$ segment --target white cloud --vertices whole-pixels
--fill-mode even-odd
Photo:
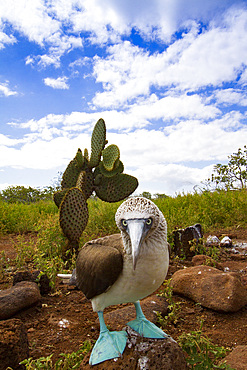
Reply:
[[[68,82],[67,84],[68,78],[66,77],[58,77],[57,79],[48,77],[44,79],[44,81],[45,85],[49,86],[55,89],[69,89],[69,87]]]
[[[229,89],[219,90],[215,92],[215,96],[217,100],[218,103],[222,103],[225,105],[232,105],[236,104],[242,106],[247,106],[247,97],[246,92],[241,91],[241,90],[230,88]]]
[[[17,91],[11,90],[8,85],[9,85],[9,81],[5,81],[5,83],[0,83],[0,97],[1,95],[7,97],[11,96],[18,95]]]
[[[216,86],[226,82],[233,81],[246,63],[247,57],[247,50],[245,46],[247,35],[247,11],[242,10],[241,12],[236,10],[231,17],[227,14],[225,18],[225,27],[211,27],[208,31],[198,34],[194,29],[180,39],[171,44],[165,51],[152,55],[127,41],[108,47],[108,58],[94,57],[94,75],[97,82],[102,83],[103,91],[96,94],[93,103],[100,107],[116,107],[131,101],[140,96],[147,96],[150,92],[151,86],[162,90],[175,86],[181,90],[195,90],[209,85]]]
[[[13,44],[16,42],[16,38],[12,35],[8,35],[1,30],[1,23],[0,26],[0,50],[4,48],[6,46],[4,45]]]
[[[136,192],[148,191],[158,193],[174,194],[175,192],[192,191],[194,185],[198,184],[212,173],[212,166],[216,163],[221,163],[227,160],[227,156],[246,144],[247,128],[242,121],[244,116],[237,112],[230,112],[219,118],[212,117],[206,124],[200,119],[181,120],[181,122],[157,129],[138,128],[138,121],[132,121],[132,129],[127,132],[124,122],[128,122],[128,116],[122,112],[108,112],[111,125],[103,113],[107,127],[107,137],[109,144],[115,144],[119,146],[121,159],[125,166],[125,172],[134,175],[139,179],[140,185]],[[54,177],[57,168],[65,167],[74,156],[79,146],[83,151],[86,147],[90,152],[90,140],[92,129],[96,121],[100,117],[98,113],[88,113],[74,112],[68,115],[48,115],[37,121],[33,120],[20,124],[19,128],[30,129],[30,134],[26,134],[21,141],[13,141],[4,136],[0,136],[0,155],[2,159],[1,166],[27,169],[46,170],[54,169]],[[133,120],[134,116],[129,116]]]
[[[239,82],[245,86],[247,85],[247,68],[242,72],[241,77]]]
[[[22,142],[22,140],[13,139],[5,135],[1,134],[0,135],[0,146],[11,146],[9,147],[13,146],[17,145],[17,144]]]
[[[12,24],[15,29],[29,38],[30,41],[34,41],[43,46],[44,40],[52,34],[58,31],[60,27],[60,23],[55,19],[49,16],[48,12],[49,8],[46,7],[43,1],[39,0],[18,0],[17,2],[14,0],[10,0],[6,1],[1,1],[1,13],[2,19]]]
[[[155,0],[151,2],[147,0],[124,0],[107,0],[103,2],[99,0],[90,1],[84,0],[77,1],[73,0],[55,0],[47,2],[40,0],[9,0],[1,3],[1,19],[3,24],[7,23],[12,25],[12,27],[30,40],[42,46],[46,45],[49,49],[48,55],[53,59],[76,47],[82,48],[83,40],[79,33],[87,33],[88,40],[101,45],[108,42],[113,43],[120,42],[120,36],[129,35],[132,29],[138,30],[143,37],[153,40],[157,38],[162,42],[170,42],[172,34],[181,28],[193,29],[195,25],[195,19],[206,23],[213,17],[221,24],[221,16],[229,7],[244,4],[241,0],[220,0],[216,2],[212,0],[205,1],[189,0],[185,4],[183,0],[163,1]],[[3,32],[0,38],[0,45],[4,45],[15,41],[14,36]],[[49,62],[46,56],[42,62]]]
[[[213,167],[212,165],[201,168],[194,167],[192,168],[188,166],[179,164],[169,164],[165,165],[157,164],[140,167],[138,170],[131,173],[139,179],[139,186],[136,191],[137,195],[144,191],[148,191],[153,194],[160,193],[164,193],[168,195],[172,195],[189,192],[193,191],[195,186],[200,184],[200,182],[208,178],[212,173]]]

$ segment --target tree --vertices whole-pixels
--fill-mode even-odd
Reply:
[[[168,197],[166,194],[162,193],[163,194],[157,193],[155,193],[154,196],[155,199],[163,199]]]
[[[215,189],[222,189],[229,190],[238,189],[242,189],[247,187],[247,148],[245,145],[243,151],[240,147],[237,153],[233,153],[232,155],[228,156],[229,160],[228,164],[224,165],[220,164],[216,164],[213,169],[214,173],[212,174],[210,179],[206,180],[207,183],[213,185]]]
[[[42,200],[52,200],[53,190],[55,189],[51,188],[37,189],[36,188],[20,186],[10,186],[0,192],[0,199],[6,202],[11,203],[33,203]]]
[[[151,200],[152,198],[152,194],[149,192],[145,191],[141,193],[140,196],[144,197]]]

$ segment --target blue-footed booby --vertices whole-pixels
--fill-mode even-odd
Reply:
[[[109,331],[104,323],[103,312],[107,306],[130,302],[134,303],[136,310],[136,319],[126,324],[144,337],[153,338],[164,338],[168,337],[162,330],[146,319],[141,309],[139,300],[149,295],[159,288],[166,276],[169,263],[169,256],[167,238],[167,228],[166,221],[161,211],[151,200],[141,197],[131,197],[122,203],[118,209],[115,216],[116,224],[122,234],[116,234],[90,241],[83,246],[78,255],[76,263],[75,275],[78,288],[91,300],[93,311],[98,313],[100,324],[100,334],[91,354],[89,364],[94,365],[103,361],[121,356],[125,348],[127,340],[127,331]]]

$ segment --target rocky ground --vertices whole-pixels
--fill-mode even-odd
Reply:
[[[99,334],[99,327],[97,319],[97,314],[92,311],[90,303],[81,292],[71,286],[64,285],[58,277],[55,292],[42,296],[39,304],[15,314],[14,317],[22,320],[27,328],[30,351],[30,357],[37,358],[53,353],[54,362],[58,357],[63,352],[70,353],[76,351],[85,340],[95,341]],[[203,334],[207,335],[217,345],[233,348],[239,345],[247,345],[247,305],[235,313],[222,313],[207,309],[187,298],[174,294],[174,302],[180,302],[180,309],[178,313],[176,324],[168,324],[164,329],[175,341],[183,333],[198,330],[203,320]],[[224,249],[221,254],[219,264],[222,269],[239,273],[243,284],[247,287],[247,256],[231,251]],[[234,243],[247,242],[247,231],[239,228],[224,230],[216,230],[213,234],[218,236],[227,235],[231,237]],[[0,253],[4,250],[7,257],[14,261],[16,254],[14,246],[16,236],[0,236]],[[180,260],[170,260],[168,279],[178,270],[192,265],[192,261]],[[111,331],[122,329],[121,323],[115,315],[109,315],[113,319],[109,322]],[[6,278],[0,282],[0,289],[5,289],[12,286],[12,278]],[[111,313],[120,308],[112,306],[105,310],[105,313]]]

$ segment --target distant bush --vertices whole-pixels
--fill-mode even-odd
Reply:
[[[38,230],[38,225],[41,220],[47,217],[47,215],[53,214],[57,214],[57,208],[52,201],[41,201],[34,203],[29,204],[25,203],[25,204],[17,202],[15,203],[7,203],[0,199],[0,233],[4,234],[11,233],[21,233],[34,232]]]
[[[181,228],[200,223],[205,231],[209,231],[216,228],[237,226],[246,227],[247,222],[246,218],[247,210],[247,192],[246,188],[241,190],[227,190],[229,191],[219,190],[212,192],[207,191],[200,193],[181,195],[154,200],[154,201],[163,213],[166,218],[168,226],[168,234],[176,227]]]
[[[52,200],[53,192],[54,194],[54,188],[50,186],[51,187],[47,187],[40,189],[30,187],[18,186],[10,186],[0,192],[0,199],[5,202],[10,203],[34,203],[41,200]]]

